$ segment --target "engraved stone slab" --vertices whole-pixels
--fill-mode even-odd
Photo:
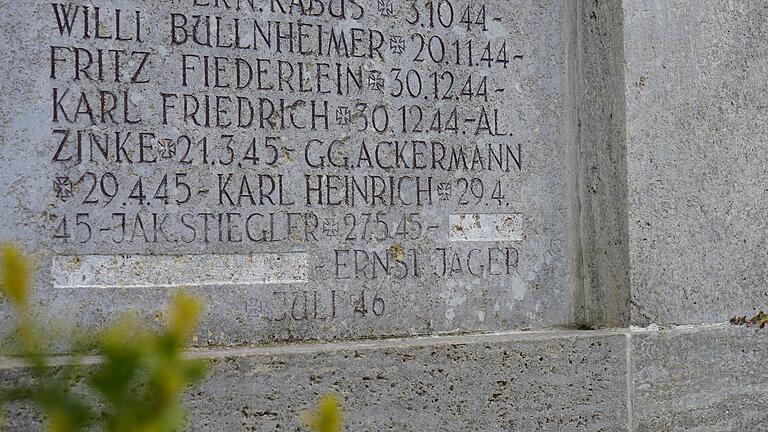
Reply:
[[[569,297],[572,269],[566,62],[568,2],[435,0],[311,0],[36,1],[2,5],[3,76],[1,201],[7,211],[0,228],[2,239],[16,239],[37,254],[39,303],[76,324],[100,324],[126,309],[139,309],[152,316],[174,289],[185,286],[202,297],[208,309],[196,344],[235,344],[292,339],[326,339],[558,326],[570,322]]]

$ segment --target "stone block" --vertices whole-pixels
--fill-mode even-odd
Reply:
[[[768,149],[764,144],[768,132],[767,31],[768,10],[764,2],[732,2],[724,0],[658,2],[642,0],[624,2],[624,29],[628,187],[628,207],[632,321],[636,323],[702,323],[723,322],[735,314],[754,313],[768,301],[767,276],[768,201],[764,178]]]
[[[634,333],[631,338],[632,357],[631,364],[633,389],[632,404],[634,432],[654,431],[685,432],[763,430],[768,420],[768,375],[766,367],[768,356],[768,332],[745,328],[736,328],[723,325],[699,327],[685,330]]]
[[[345,430],[464,431],[468,429],[490,431],[627,431],[626,340],[624,334],[583,333],[536,333],[511,335],[465,336],[258,348],[202,352],[193,355],[212,359],[208,379],[187,394],[186,403],[189,410],[189,431],[246,430],[253,431],[300,430],[302,412],[313,407],[322,395],[334,391],[342,400]],[[6,413],[10,431],[30,431],[35,415],[17,406]],[[3,383],[18,378],[20,369],[1,370]]]

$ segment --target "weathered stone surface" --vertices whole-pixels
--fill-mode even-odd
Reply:
[[[281,340],[352,338],[562,326],[572,322],[570,293],[577,254],[572,248],[571,177],[566,27],[573,24],[569,2],[486,1],[446,0],[438,2],[374,1],[315,2],[307,10],[287,1],[34,1],[0,4],[3,48],[8,57],[3,65],[4,103],[0,109],[2,144],[1,205],[9,210],[0,223],[0,239],[18,241],[35,255],[39,267],[37,303],[75,326],[99,325],[124,310],[138,309],[152,318],[172,290],[187,286],[209,306],[196,345],[229,345]]]
[[[748,314],[768,302],[766,285],[768,212],[765,183],[768,123],[768,83],[767,6],[765,2],[732,2],[724,0],[659,2],[642,0],[624,2],[624,45],[626,53],[626,73],[628,196],[632,293],[632,320],[637,323],[659,322],[670,323],[723,322],[736,313]]]
[[[497,336],[451,337],[236,350],[200,354],[205,357],[213,356],[209,378],[188,394],[187,405],[190,411],[190,431],[250,430],[255,431],[300,430],[300,414],[315,404],[321,395],[334,391],[342,397],[346,430],[464,431],[470,429],[493,431],[623,431],[627,428],[625,338],[623,334],[586,333],[540,333]],[[29,414],[11,411],[6,418],[19,420],[9,431],[30,430]],[[4,381],[19,370],[2,370]]]
[[[287,1],[34,0],[0,3],[0,45],[4,102],[0,109],[0,202],[0,240],[20,241],[37,263],[35,304],[43,319],[77,328],[99,326],[128,310],[138,310],[154,323],[170,292],[185,286],[207,304],[194,355],[212,359],[211,376],[188,396],[193,430],[296,430],[299,413],[329,390],[342,395],[350,430],[562,430],[711,431],[749,429],[766,420],[765,333],[704,325],[659,332],[614,331],[473,335],[519,328],[716,322],[763,307],[767,299],[765,136],[768,131],[766,2],[701,1],[451,1],[347,0],[343,11],[317,0],[305,11]],[[214,346],[444,334],[468,335],[208,350]],[[30,430],[40,423],[36,413],[16,404],[9,408],[9,430]],[[25,379],[25,370],[2,363],[0,384]],[[10,322],[8,309],[0,304],[0,321]]]
[[[624,61],[623,3],[616,1],[574,1],[578,30],[572,39],[572,43],[577,45],[576,70],[571,72],[572,86],[578,110],[575,134],[574,158],[579,164],[576,188],[578,201],[574,206],[578,211],[579,227],[573,231],[583,255],[583,260],[578,272],[579,295],[574,296],[574,309],[577,313],[577,321],[593,327],[616,327],[629,325],[630,317],[629,243],[627,220],[627,176],[625,136]]]
[[[762,429],[768,419],[768,370],[765,363],[768,358],[768,332],[753,329],[719,326],[714,327],[632,334],[633,415],[635,431],[681,431],[692,432],[751,430]]]

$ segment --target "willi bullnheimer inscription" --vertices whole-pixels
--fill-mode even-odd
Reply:
[[[210,303],[204,330],[226,342],[248,342],[274,339],[356,337],[553,325],[566,320],[568,280],[566,154],[560,133],[563,120],[561,6],[502,1],[424,0],[210,0],[96,1],[34,2],[44,46],[38,64],[45,64],[45,85],[39,96],[49,130],[45,144],[49,177],[33,180],[46,190],[47,241],[51,244],[51,288],[54,296],[79,295],[109,309],[140,305],[156,293],[187,285]]]

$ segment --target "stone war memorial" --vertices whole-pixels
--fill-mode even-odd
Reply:
[[[328,393],[339,395],[344,431],[702,431],[768,430],[768,329],[727,322],[768,308],[768,1],[673,0],[0,0],[2,103],[0,107],[0,241],[18,245],[34,266],[31,300],[41,325],[64,333],[99,328],[132,311],[154,326],[174,293],[184,289],[204,305],[199,324],[187,347],[188,355],[208,362],[207,376],[184,394],[188,431],[306,431],[300,415]],[[13,404],[4,407],[5,431],[43,430],[45,421],[33,406]],[[28,369],[8,348],[0,359],[0,382],[5,386],[25,379]],[[0,302],[0,337],[12,337],[14,310]],[[80,361],[64,343],[45,347],[60,364]]]

